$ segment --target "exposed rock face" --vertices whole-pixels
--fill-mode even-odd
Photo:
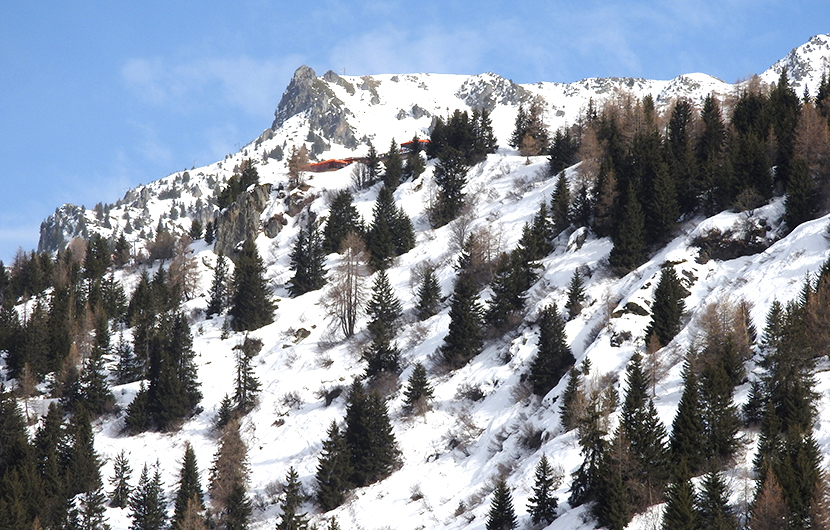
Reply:
[[[40,225],[40,233],[38,247],[38,252],[54,253],[65,248],[68,241],[74,237],[79,236],[84,238],[88,237],[83,208],[70,204],[65,204],[59,208]]]
[[[532,99],[532,94],[521,86],[500,76],[491,73],[476,76],[466,81],[455,94],[472,108],[482,108],[492,112],[498,104],[517,105]]]
[[[242,193],[233,204],[219,214],[217,222],[217,231],[214,252],[226,255],[234,255],[236,247],[248,237],[256,234],[260,228],[260,217],[270,200],[271,184],[259,185],[248,191]]]
[[[315,72],[306,65],[297,69],[278,106],[272,128],[276,130],[290,118],[298,114],[304,113],[308,119],[310,131],[330,141],[352,148],[358,144],[347,118],[351,113],[325,82],[317,78]],[[327,72],[326,81],[333,82],[353,91],[354,87],[332,72]]]

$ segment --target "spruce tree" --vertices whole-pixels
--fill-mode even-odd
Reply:
[[[100,459],[94,448],[94,437],[89,414],[83,407],[79,407],[70,420],[68,431],[70,435],[70,446],[67,451],[66,474],[66,487],[68,496],[73,496],[77,494],[98,490],[101,486],[100,467]]]
[[[700,376],[701,402],[703,415],[705,442],[704,446],[707,458],[712,458],[711,464],[717,469],[730,460],[739,446],[740,442],[738,435],[740,420],[737,408],[733,403],[734,388],[722,358],[705,361]]]
[[[213,269],[214,273],[212,282],[209,293],[209,300],[206,312],[207,317],[220,314],[227,308],[229,296],[228,289],[228,270],[227,259],[224,255],[220,253]]]
[[[323,441],[322,451],[318,461],[317,471],[315,476],[317,484],[317,502],[324,511],[328,511],[337,507],[344,501],[345,494],[352,486],[350,481],[351,473],[351,457],[347,443],[336,423],[332,422],[327,433],[327,439]]]
[[[645,218],[633,185],[629,184],[625,205],[616,233],[611,236],[614,246],[609,256],[609,265],[623,272],[627,272],[639,266],[645,258],[645,236],[644,232]]]
[[[436,228],[443,226],[456,218],[462,210],[464,196],[463,189],[466,184],[466,174],[469,168],[463,154],[456,149],[448,147],[440,154],[439,159],[435,167],[434,176],[438,189],[438,194],[430,213],[430,221],[432,226]]]
[[[486,524],[486,530],[512,530],[516,528],[518,524],[513,506],[512,495],[504,480],[505,479],[498,479],[491,503]]]
[[[628,524],[633,516],[632,507],[629,501],[630,492],[627,490],[620,460],[624,455],[617,457],[612,456],[611,452],[625,451],[623,448],[615,448],[610,452],[605,454],[600,463],[595,493],[596,497],[591,512],[599,524],[610,530],[623,530]]]
[[[684,297],[689,294],[683,287],[672,266],[664,266],[661,272],[660,279],[655,289],[652,307],[652,319],[646,330],[646,341],[648,342],[652,336],[656,338],[661,347],[668,344],[680,330],[681,319],[685,306]]]
[[[702,527],[696,508],[697,498],[685,463],[681,461],[678,467],[674,481],[666,488],[665,497],[666,505],[663,513],[662,530],[697,530]]]
[[[557,177],[555,189],[552,197],[551,210],[553,233],[557,235],[570,226],[570,218],[571,198],[567,180],[563,171]]]
[[[710,472],[705,475],[702,483],[697,505],[698,517],[702,528],[709,530],[737,530],[738,526],[737,519],[732,508],[729,504],[729,493],[728,488],[721,475],[716,472]]]
[[[255,330],[273,322],[274,305],[271,299],[271,293],[265,278],[265,270],[253,238],[247,238],[236,260],[233,283],[233,291],[231,307],[229,314],[232,318],[232,326],[235,331]]]
[[[353,195],[347,190],[341,190],[335,195],[331,201],[328,219],[323,231],[323,250],[327,253],[340,252],[343,243],[347,235],[352,232],[361,236],[364,231],[363,222],[353,203]]]
[[[351,473],[350,482],[356,486],[361,487],[383,479],[391,473],[398,460],[398,451],[385,403],[377,392],[367,394],[358,380],[351,385],[346,412],[346,426],[344,437],[351,460]]]
[[[145,464],[142,470],[139,481],[130,499],[130,516],[132,522],[129,530],[161,530],[165,528],[166,522],[166,511],[162,481],[158,463],[151,474],[150,468]]]
[[[132,492],[132,488],[129,482],[131,478],[132,471],[125,451],[123,450],[114,458],[113,469],[113,475],[110,479],[110,484],[114,487],[109,495],[110,501],[110,506],[117,508],[124,508],[128,506],[130,497]]]
[[[367,305],[367,312],[371,319],[367,326],[373,341],[363,355],[367,363],[366,374],[370,377],[375,376],[381,372],[396,373],[400,372],[399,359],[400,353],[396,344],[391,343],[395,333],[394,326],[396,322],[402,315],[402,307],[400,301],[395,295],[385,271],[380,270],[376,275],[373,287],[373,295]]]
[[[683,368],[684,387],[673,423],[669,445],[672,461],[676,463],[681,461],[685,462],[692,474],[702,469],[706,453],[705,448],[705,432],[699,386],[697,375],[691,366],[693,352],[689,352]]]
[[[252,338],[246,335],[242,343],[238,344],[233,348],[235,359],[235,389],[233,399],[236,406],[236,410],[243,414],[250,412],[256,405],[260,389],[260,385],[258,380],[254,374],[251,364],[252,360],[261,350],[263,346],[262,340],[256,338]]]
[[[404,405],[407,410],[417,410],[420,412],[425,412],[428,406],[428,402],[433,398],[433,389],[429,383],[427,376],[426,370],[422,364],[418,361],[413,368],[412,373],[407,381],[407,385],[404,391]]]
[[[389,150],[386,154],[385,169],[383,180],[385,186],[392,190],[396,189],[400,183],[403,173],[403,165],[398,144],[393,137]]]
[[[403,168],[403,174],[404,178],[409,178],[415,180],[422,174],[426,167],[425,163],[420,153],[421,151],[420,141],[416,133],[411,142],[411,146],[407,152],[405,158],[405,164]]]
[[[577,409],[577,403],[584,401],[584,395],[581,386],[581,376],[579,371],[574,367],[569,370],[569,375],[567,385],[561,396],[561,403],[559,408],[560,414],[560,421],[564,429],[568,431],[576,428],[579,417],[579,412]]]
[[[582,310],[586,297],[583,278],[578,268],[575,269],[568,287],[567,296],[568,298],[565,307],[568,313],[569,318],[572,319],[576,317]]]
[[[449,329],[440,350],[444,361],[451,368],[461,367],[480,352],[483,343],[482,334],[482,309],[479,303],[475,280],[471,274],[461,271],[458,276],[452,297]]]
[[[575,361],[570,349],[567,344],[563,320],[559,314],[558,308],[554,304],[543,309],[539,322],[539,338],[537,355],[532,363],[529,378],[532,384],[534,393],[541,396],[546,395],[559,381]]]
[[[532,489],[533,494],[529,499],[528,510],[534,525],[547,526],[556,518],[558,500],[552,493],[554,486],[553,471],[544,453],[535,469],[535,482]]]
[[[813,219],[817,212],[816,190],[810,178],[807,165],[803,159],[799,158],[792,163],[787,190],[787,196],[785,202],[785,220],[789,229],[794,229],[803,222]]]
[[[71,517],[77,522],[77,528],[80,530],[111,530],[105,515],[106,507],[106,496],[100,486],[98,489],[81,494],[77,501],[77,507]]]
[[[174,514],[171,523],[172,530],[183,530],[183,523],[190,512],[194,507],[197,513],[204,508],[204,502],[197,464],[195,451],[190,443],[185,443],[185,450],[179,475],[178,488],[176,492]]]
[[[555,132],[549,151],[548,172],[551,176],[558,174],[568,167],[578,162],[579,141],[567,128],[561,128]]]
[[[277,525],[277,530],[302,530],[307,529],[309,525],[308,518],[306,513],[298,513],[302,503],[301,486],[297,472],[292,466],[289,470],[286,476],[286,483],[283,489],[283,498],[280,504],[280,508],[282,513],[279,523]]]
[[[580,419],[579,440],[580,450],[583,460],[579,467],[573,472],[570,490],[569,504],[574,507],[595,500],[600,492],[600,485],[601,475],[604,471],[603,462],[608,451],[608,443],[605,439],[606,434],[601,413],[597,399],[591,399],[587,405],[585,413]]]
[[[441,295],[441,289],[434,271],[433,267],[429,267],[424,270],[418,292],[418,300],[416,308],[417,315],[419,319],[424,320],[434,315],[438,312]]]

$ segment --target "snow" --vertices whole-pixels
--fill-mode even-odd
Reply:
[[[828,216],[803,224],[759,254],[726,261],[700,262],[692,239],[713,229],[725,230],[762,220],[777,231],[784,209],[780,198],[752,213],[725,213],[686,221],[676,238],[644,264],[620,279],[610,275],[605,264],[612,242],[589,235],[580,247],[572,233],[561,236],[553,253],[542,261],[542,275],[529,293],[525,323],[507,337],[488,342],[481,354],[456,372],[444,373],[432,362],[449,324],[448,302],[438,315],[419,323],[413,315],[417,286],[413,275],[422,264],[435,264],[444,297],[450,295],[454,278],[451,226],[430,229],[424,211],[432,186],[432,165],[417,181],[401,183],[394,200],[413,218],[417,247],[395,261],[387,274],[406,311],[396,337],[403,354],[402,386],[416,361],[426,365],[436,391],[432,409],[423,416],[405,416],[400,390],[391,396],[388,407],[402,456],[403,466],[382,482],[355,491],[341,508],[322,515],[310,501],[305,507],[318,524],[333,514],[343,528],[448,528],[483,529],[495,478],[505,475],[522,525],[529,520],[525,510],[538,460],[543,453],[565,475],[557,491],[561,516],[548,528],[572,530],[594,528],[584,507],[570,508],[566,503],[571,472],[581,463],[575,432],[562,432],[556,398],[566,386],[564,380],[542,399],[529,396],[520,381],[536,352],[535,318],[548,303],[565,304],[567,284],[577,266],[585,273],[586,308],[565,327],[577,364],[590,357],[594,382],[606,373],[621,374],[632,353],[644,350],[644,330],[650,318],[623,311],[629,301],[648,309],[661,267],[670,261],[688,283],[687,324],[663,354],[675,364],[657,385],[656,406],[668,429],[682,390],[679,360],[698,332],[697,317],[711,302],[748,300],[754,325],[761,330],[771,302],[793,300],[806,279],[828,258]],[[327,315],[322,300],[327,288],[290,299],[283,285],[290,279],[289,253],[299,225],[294,218],[273,240],[260,233],[256,241],[278,300],[274,323],[251,333],[266,345],[255,359],[255,372],[262,384],[259,404],[242,422],[242,435],[249,449],[250,493],[255,505],[252,529],[273,528],[280,512],[268,486],[283,480],[290,466],[296,468],[306,494],[312,495],[318,455],[330,423],[344,421],[345,392],[326,407],[324,395],[337,387],[346,389],[363,370],[360,353],[367,340],[365,316],[358,324],[356,336],[346,341]],[[217,439],[211,423],[224,395],[233,393],[233,347],[244,338],[237,332],[222,340],[222,317],[204,320],[205,297],[186,302],[186,312],[195,316],[192,324],[203,410],[175,433],[123,434],[123,418],[109,416],[96,423],[96,449],[105,460],[102,477],[112,475],[112,459],[122,450],[128,453],[136,481],[141,466],[159,461],[167,494],[171,499],[186,441],[195,448],[205,490]],[[351,112],[355,136],[371,138],[378,150],[385,150],[392,137],[401,142],[426,133],[431,117],[394,119],[396,112],[411,109],[414,103],[440,117],[466,106],[455,94],[464,84],[505,81],[492,73],[475,76],[414,74],[374,77],[379,103],[373,103],[361,77],[342,77],[355,86],[354,95],[333,82],[328,85]],[[125,213],[152,229],[175,202],[189,210],[199,198],[213,194],[207,178],[225,181],[244,157],[259,160],[260,181],[275,185],[263,221],[286,210],[276,188],[287,181],[285,162],[261,161],[261,155],[277,146],[291,145],[308,134],[306,119],[295,115],[267,140],[249,145],[213,165],[191,169],[185,185],[182,171],[135,190],[109,212],[112,228],[107,229],[87,210],[87,223],[107,237],[123,228]],[[527,158],[504,146],[470,171],[466,192],[477,199],[471,228],[488,227],[499,235],[499,250],[511,250],[543,199],[549,201],[556,181],[545,174],[545,157]],[[678,94],[698,102],[710,92],[727,95],[737,88],[704,74],[691,74],[669,81],[587,79],[574,84],[540,83],[521,87],[545,99],[550,129],[574,122],[589,98],[601,99],[627,91],[638,97],[650,93],[663,110]],[[328,213],[327,192],[351,186],[351,167],[307,176],[316,198],[309,208],[321,217]],[[821,400],[815,436],[825,456],[830,452],[830,374],[824,366],[817,379]],[[751,444],[730,477],[735,502],[746,502],[751,487]],[[216,256],[201,240],[192,246],[200,268],[203,293],[208,291]],[[498,105],[491,118],[502,145],[512,129],[517,105]],[[355,192],[355,206],[369,220],[377,189]],[[659,515],[659,506],[635,518],[628,530],[649,529]],[[138,383],[112,388],[123,409],[137,392]],[[128,529],[127,511],[107,509],[112,530]],[[129,293],[137,282],[137,270],[115,275]],[[321,158],[352,156],[363,153],[334,145]],[[177,199],[159,199],[158,193],[172,184],[183,191]],[[530,449],[525,439],[533,431],[541,431],[542,447]],[[473,387],[485,396],[476,402],[462,396]],[[187,218],[168,221],[183,232],[190,228]],[[573,189],[578,175],[573,167],[566,173]],[[745,399],[747,387],[740,387],[735,400]],[[338,256],[330,255],[328,265],[330,271]],[[137,228],[129,239],[138,243]]]

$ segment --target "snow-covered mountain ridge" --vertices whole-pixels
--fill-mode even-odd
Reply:
[[[524,323],[508,336],[487,342],[484,351],[463,368],[452,372],[437,371],[433,359],[449,323],[448,307],[422,323],[414,318],[416,271],[427,262],[436,266],[444,297],[451,293],[454,276],[453,226],[431,229],[423,209],[431,194],[432,166],[419,179],[401,184],[394,199],[413,219],[417,246],[394,263],[387,273],[407,313],[395,337],[402,350],[405,381],[416,361],[427,365],[436,392],[432,410],[421,417],[404,415],[399,391],[387,402],[404,465],[384,481],[355,491],[345,505],[333,511],[343,528],[483,528],[494,479],[505,476],[522,525],[529,521],[525,511],[536,464],[543,453],[565,474],[559,487],[560,517],[548,528],[566,530],[594,527],[584,519],[584,508],[571,509],[566,504],[569,475],[581,462],[575,432],[562,432],[556,399],[564,388],[564,380],[541,400],[527,393],[522,379],[536,350],[538,313],[551,302],[564,305],[566,288],[575,267],[586,273],[587,307],[566,325],[568,339],[578,363],[589,357],[593,365],[589,380],[623,386],[620,375],[633,352],[642,350],[649,317],[625,309],[631,303],[648,310],[662,264],[672,262],[690,292],[683,330],[660,355],[666,368],[656,386],[656,402],[663,424],[671,425],[682,388],[680,359],[684,350],[698,339],[700,317],[713,302],[747,300],[754,324],[761,329],[771,302],[795,299],[806,276],[817,271],[828,255],[827,216],[801,225],[760,253],[726,261],[702,260],[692,240],[715,229],[741,231],[750,221],[769,226],[769,241],[776,240],[784,206],[780,198],[750,214],[727,212],[686,222],[680,234],[642,266],[618,279],[603,264],[612,246],[609,240],[581,232],[562,235],[553,253],[543,260],[541,277],[530,291]],[[590,99],[597,103],[619,94],[652,95],[660,110],[684,96],[698,105],[709,92],[728,97],[737,87],[703,74],[689,74],[666,82],[635,79],[589,79],[570,84],[545,83],[518,85],[491,73],[474,76],[416,74],[355,77],[327,73],[320,77],[304,66],[298,70],[279,105],[273,126],[238,152],[214,164],[177,173],[129,192],[118,203],[85,210],[67,204],[43,224],[40,249],[51,251],[64,246],[70,237],[95,231],[107,237],[123,233],[140,249],[160,221],[177,231],[186,232],[192,219],[214,220],[218,192],[244,158],[256,161],[261,183],[270,185],[259,219],[257,244],[278,302],[274,323],[252,333],[266,344],[255,363],[263,389],[258,407],[245,418],[242,431],[249,450],[250,490],[255,503],[253,528],[273,528],[280,512],[271,495],[291,465],[298,470],[306,494],[313,493],[317,459],[330,422],[344,419],[344,397],[326,406],[325,395],[348,384],[364,370],[359,354],[366,340],[364,317],[355,338],[344,341],[329,321],[321,301],[327,288],[290,299],[284,286],[290,277],[289,254],[300,225],[287,197],[285,157],[292,146],[304,143],[319,160],[364,155],[368,139],[383,151],[394,137],[400,143],[415,135],[426,136],[434,116],[446,116],[455,109],[489,108],[500,145],[507,143],[518,105],[541,99],[550,130],[574,122]],[[193,318],[194,346],[198,359],[204,411],[173,434],[148,433],[124,437],[122,417],[106,418],[96,425],[96,450],[109,460],[124,448],[135,468],[160,460],[167,491],[172,492],[184,442],[190,441],[197,453],[204,483],[216,446],[211,424],[223,394],[232,393],[233,347],[243,339],[239,333],[222,340],[222,318],[203,319],[204,295],[185,303]],[[541,200],[550,198],[555,181],[546,176],[544,156],[529,159],[504,146],[470,171],[466,192],[477,199],[470,228],[489,227],[504,251],[516,246],[523,224],[531,220]],[[830,57],[830,36],[816,36],[760,76],[769,83],[786,67],[797,91],[814,91]],[[302,200],[319,218],[328,214],[327,193],[351,185],[351,167],[310,176]],[[754,433],[746,432],[747,445],[728,476],[735,503],[748,502]],[[830,374],[823,365],[816,390],[823,395],[815,434],[824,456],[830,455]],[[215,253],[200,240],[192,245],[200,266],[202,293],[208,290]],[[369,219],[378,189],[356,192],[355,205]],[[650,529],[659,516],[659,507],[633,519],[630,530]],[[139,388],[137,383],[114,388],[119,404],[126,407]],[[113,530],[128,529],[127,510],[107,510]],[[117,277],[130,291],[136,275],[122,270]],[[318,523],[323,517],[310,502],[304,506]],[[735,402],[745,401],[749,384],[740,387]],[[284,219],[287,224],[265,230],[272,219]],[[577,178],[575,167],[566,172],[572,182]],[[338,258],[332,254],[327,264],[330,270]],[[101,474],[111,476],[111,460]]]

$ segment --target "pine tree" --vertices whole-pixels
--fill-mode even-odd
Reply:
[[[105,361],[104,357],[105,351],[98,346],[94,346],[80,379],[80,400],[82,404],[92,415],[96,417],[112,409],[115,400],[108,384],[106,370],[104,365]]]
[[[317,500],[320,506],[324,511],[328,511],[342,504],[345,494],[352,486],[350,481],[351,471],[351,457],[347,443],[336,423],[332,422],[327,434],[328,438],[323,443],[322,451],[318,461],[317,471],[315,476],[317,484]]]
[[[716,468],[730,460],[739,446],[738,430],[740,426],[740,421],[737,408],[733,403],[734,387],[724,364],[723,358],[705,362],[700,375],[701,402],[703,414],[706,458],[712,458],[711,464]]]
[[[150,469],[145,463],[139,481],[130,499],[130,516],[132,522],[129,530],[161,530],[165,528],[166,522],[166,513],[164,496],[160,470],[157,463],[151,477]]]
[[[570,319],[575,318],[582,310],[586,297],[583,278],[578,268],[576,268],[573,274],[568,288],[567,295],[568,298],[565,307],[568,313]]]
[[[265,270],[253,239],[247,238],[236,260],[234,275],[232,302],[229,314],[232,318],[232,326],[235,331],[255,330],[273,322],[274,305],[271,299],[270,289],[267,285],[265,277]]]
[[[385,170],[383,178],[384,185],[391,190],[396,189],[400,183],[403,173],[403,167],[398,144],[393,137],[389,150],[386,154]]]
[[[130,403],[127,408],[125,419],[125,426],[128,432],[132,434],[143,432],[150,427],[150,417],[148,409],[148,389],[142,381],[138,391]]]
[[[205,228],[204,240],[206,244],[211,245],[214,243],[216,234],[216,224],[212,221],[208,221]]]
[[[464,196],[463,189],[466,184],[466,174],[469,168],[463,154],[456,149],[449,147],[442,152],[435,167],[434,176],[435,182],[438,187],[438,194],[430,212],[430,223],[435,228],[443,226],[456,218],[462,210]]]
[[[132,472],[126,453],[123,449],[114,459],[113,468],[113,475],[110,479],[110,484],[114,487],[109,495],[110,501],[110,506],[117,508],[124,508],[128,506],[130,497],[132,492],[132,488],[129,483]]]
[[[727,205],[727,193],[730,187],[731,172],[727,167],[728,160],[725,155],[726,129],[722,119],[720,108],[714,96],[710,94],[705,98],[701,114],[701,120],[703,124],[703,130],[695,145],[695,154],[702,193],[701,201],[704,212],[710,215],[719,211]]]
[[[567,128],[563,128],[556,131],[553,138],[549,152],[549,162],[548,173],[552,176],[558,174],[568,167],[578,162],[579,141]]]
[[[790,172],[785,205],[785,219],[787,223],[787,227],[791,230],[806,221],[813,219],[817,213],[816,192],[814,185],[811,181],[807,166],[803,159],[799,158],[792,163]]]
[[[364,232],[363,222],[353,203],[353,195],[347,190],[340,190],[331,201],[329,214],[327,222],[323,231],[323,250],[327,253],[340,252],[344,241],[347,235],[351,232],[360,235]]]
[[[94,448],[94,437],[89,415],[83,407],[79,407],[73,415],[70,421],[68,430],[71,437],[70,446],[68,450],[66,466],[66,486],[68,495],[73,496],[79,493],[94,491],[101,487],[100,466],[100,459]]]
[[[325,256],[323,252],[323,244],[321,236],[317,228],[313,222],[309,222],[305,228],[300,229],[297,240],[290,255],[290,266],[295,275],[289,280],[291,284],[288,288],[291,295],[295,297],[308,292],[322,288],[326,281]]]
[[[378,393],[372,392],[367,395],[359,381],[354,381],[350,391],[346,413],[346,426],[344,438],[349,450],[352,470],[350,482],[356,486],[361,487],[383,479],[391,473],[398,460],[398,451],[385,404]]]
[[[697,375],[691,366],[694,353],[690,351],[683,367],[684,387],[673,423],[669,445],[672,462],[685,462],[691,473],[695,473],[701,469],[704,463],[705,452],[705,433],[699,385]]]
[[[308,518],[306,513],[298,513],[300,507],[302,503],[302,496],[300,490],[301,486],[297,472],[292,465],[289,470],[286,476],[286,483],[283,489],[283,498],[280,506],[282,513],[281,518],[277,526],[277,530],[302,530],[307,529],[309,525]]]
[[[508,254],[502,254],[499,259],[496,271],[490,283],[492,294],[485,316],[486,323],[497,332],[506,330],[519,320],[519,313],[525,305],[526,291],[536,279],[535,273],[524,249],[520,247]],[[527,224],[524,233],[531,238]]]
[[[550,524],[556,517],[557,506],[558,502],[556,497],[551,492],[555,488],[554,484],[553,471],[544,453],[535,469],[535,483],[532,489],[533,494],[529,499],[528,510],[534,525],[546,526]]]
[[[504,480],[505,479],[498,479],[491,503],[487,521],[485,526],[487,530],[512,530],[516,528],[518,524],[513,506],[512,495]]]
[[[424,320],[434,315],[438,312],[441,295],[441,289],[433,268],[430,267],[424,270],[418,292],[418,302],[416,308],[418,318]]]
[[[395,295],[385,271],[381,270],[377,273],[373,288],[373,295],[367,305],[367,312],[371,319],[367,327],[372,337],[372,343],[363,356],[367,362],[366,374],[371,377],[375,376],[381,372],[396,373],[400,372],[399,359],[400,353],[396,345],[391,342],[394,335],[394,325],[402,314],[402,307],[400,301]]]
[[[609,265],[621,271],[627,272],[640,265],[645,258],[645,246],[644,231],[645,219],[633,185],[629,185],[625,207],[616,233],[612,238],[614,246],[609,256]]]
[[[243,342],[234,346],[236,371],[235,378],[235,389],[233,399],[236,405],[236,410],[244,414],[251,411],[257,403],[258,396],[260,389],[260,385],[258,380],[254,374],[251,364],[252,360],[261,350],[263,346],[262,340],[250,337],[246,334]]]
[[[479,303],[475,281],[472,275],[461,271],[458,276],[452,297],[449,329],[440,350],[445,363],[452,368],[459,368],[480,352],[483,343],[482,334],[482,309]]]
[[[654,292],[654,298],[652,306],[652,319],[646,330],[646,342],[655,336],[661,347],[667,345],[676,334],[680,331],[681,319],[685,306],[683,298],[689,294],[683,287],[672,266],[667,266],[662,269],[660,278]]]
[[[672,110],[664,145],[668,168],[674,182],[678,184],[677,202],[682,212],[689,213],[696,210],[699,204],[700,184],[698,180],[691,135],[695,125],[694,120],[694,108],[691,102],[685,99],[679,99]]]
[[[216,260],[216,264],[213,269],[214,273],[209,295],[210,296],[206,312],[207,316],[222,314],[223,309],[227,308],[229,295],[228,290],[228,270],[227,259],[220,253]]]
[[[737,530],[738,526],[737,518],[728,503],[729,499],[729,493],[728,488],[721,475],[715,472],[705,474],[698,499],[698,508],[699,520],[702,528],[714,530]]]
[[[665,494],[666,505],[663,513],[662,526],[663,530],[696,530],[701,527],[698,514],[696,509],[697,498],[685,464],[682,460],[678,467],[675,479],[667,488]]]
[[[203,494],[200,482],[195,451],[190,443],[186,443],[184,455],[179,475],[178,488],[176,492],[174,514],[171,523],[172,530],[181,530],[184,522],[189,513],[195,508],[197,515],[204,507],[204,503]]]
[[[570,226],[570,217],[571,197],[567,180],[564,173],[559,173],[552,199],[551,210],[553,233],[557,235]]]
[[[433,397],[433,389],[429,383],[427,376],[426,370],[422,364],[416,363],[410,376],[407,382],[407,386],[404,392],[404,405],[407,410],[416,410],[422,413],[427,411],[428,403]]]
[[[559,314],[558,309],[554,303],[552,306],[547,306],[542,312],[539,323],[539,338],[537,355],[532,364],[529,378],[532,384],[534,393],[541,396],[546,395],[559,381],[575,361],[570,349],[567,344],[563,320]]]
[[[610,530],[623,530],[632,519],[632,509],[629,499],[630,492],[627,490],[622,470],[621,455],[616,458],[609,452],[602,458],[598,472],[598,477],[595,494],[596,498],[591,510],[598,523]],[[612,448],[612,452],[624,451],[623,447]]]

